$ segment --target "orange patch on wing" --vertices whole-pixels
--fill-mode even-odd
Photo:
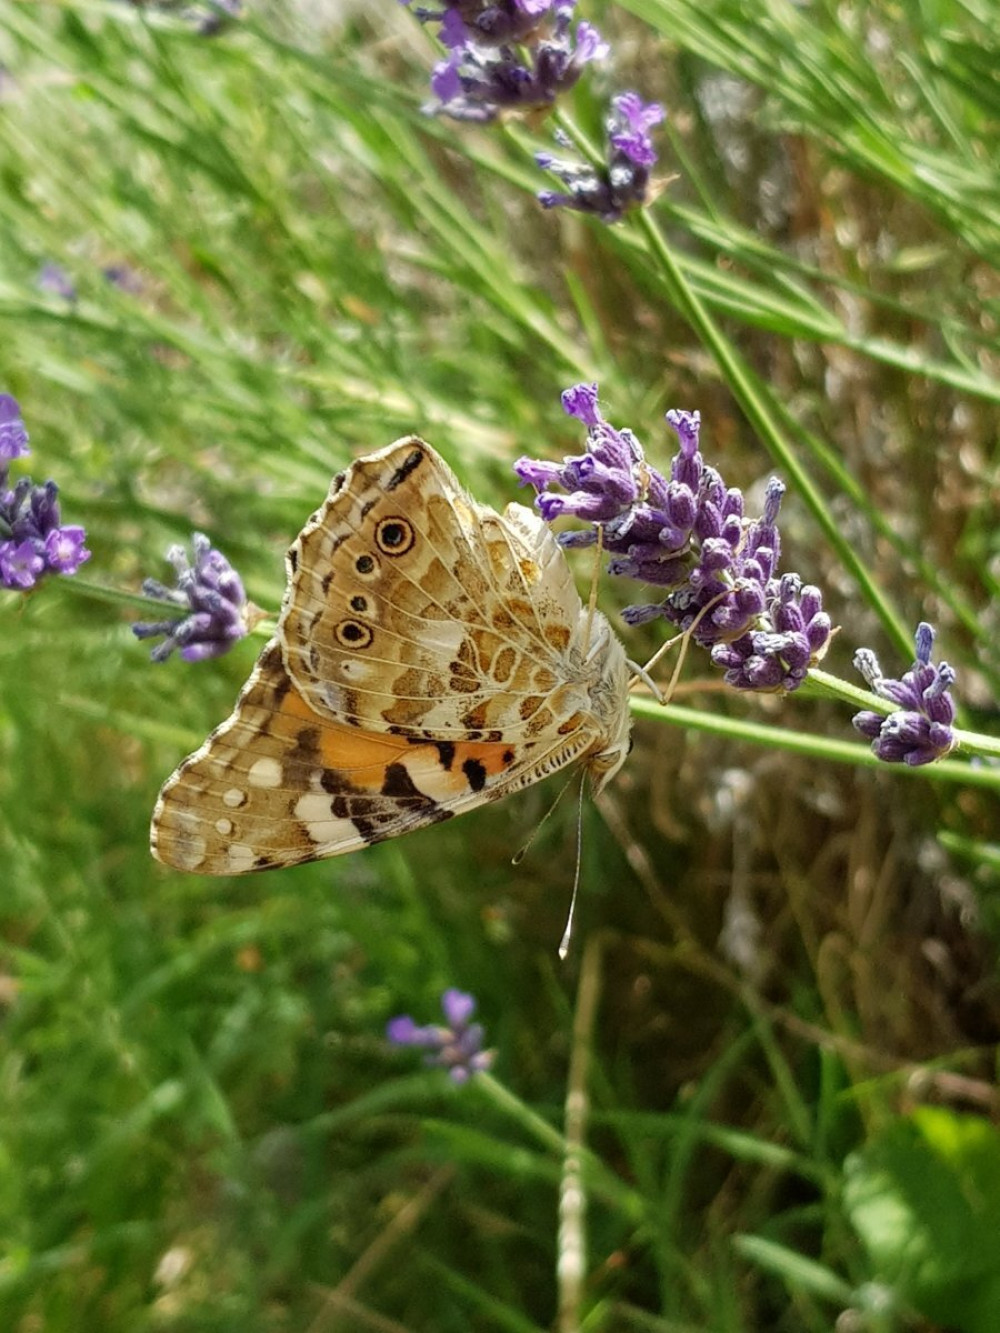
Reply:
[[[513,747],[502,742],[458,742],[455,746],[455,760],[452,766],[461,770],[467,762],[473,761],[481,764],[489,776],[497,776],[508,769],[515,756]]]
[[[344,772],[354,785],[380,791],[387,766],[400,761],[412,748],[397,737],[364,731],[354,727],[337,724],[317,714],[291,684],[277,704],[272,721],[272,731],[293,739],[297,733],[314,737],[316,761],[323,767]]]
[[[355,789],[381,792],[391,765],[403,765],[418,790],[439,803],[485,787],[504,774],[516,759],[515,749],[506,743],[456,740],[452,743],[431,741],[411,743],[389,736],[338,724],[316,714],[294,686],[290,686],[276,703],[270,730],[294,742],[296,735],[312,734],[316,764],[344,775]]]

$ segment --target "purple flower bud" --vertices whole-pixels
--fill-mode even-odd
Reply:
[[[851,719],[856,729],[872,740],[872,752],[884,762],[903,762],[911,766],[923,765],[947,754],[957,743],[951,728],[956,711],[950,692],[957,675],[946,662],[934,667],[930,661],[935,631],[927,622],[920,622],[915,635],[915,660],[912,667],[898,680],[884,677],[874,653],[868,648],[858,648],[853,663],[875,694],[900,706],[887,717],[866,709]]]
[[[583,21],[578,25],[576,37],[576,58],[581,64],[606,58],[610,53],[610,46],[602,37],[598,30],[590,22]]]
[[[20,478],[12,489],[7,487],[9,463],[27,453],[27,435],[16,400],[8,394],[0,394],[0,586],[21,591],[31,588],[47,573],[72,575],[91,554],[84,546],[84,529],[74,526],[61,528],[57,484],[52,480],[38,486],[27,477]]]
[[[761,522],[763,527],[773,528],[777,520],[781,502],[785,492],[785,485],[778,478],[771,478],[768,483],[766,492],[764,512]]]
[[[431,78],[431,87],[436,96],[444,103],[450,102],[460,96],[462,91],[462,84],[457,63],[453,58],[439,63],[434,68]]]
[[[568,531],[562,532],[557,535],[557,542],[565,549],[581,549],[595,545],[597,541],[597,533],[595,529]]]
[[[579,420],[589,428],[596,427],[602,424],[604,419],[599,409],[598,388],[597,383],[580,383],[565,390],[561,395],[561,400],[564,411]]]
[[[644,104],[636,92],[627,92],[613,99],[612,104],[617,120],[610,132],[609,139],[612,146],[632,162],[645,167],[653,166],[657,159],[649,134],[650,129],[664,120],[664,109],[657,103]]]
[[[457,9],[449,9],[443,16],[438,36],[443,45],[450,51],[457,52],[472,40],[472,34]]]
[[[877,738],[881,731],[882,725],[885,720],[885,715],[868,710],[864,710],[854,715],[851,722],[860,733],[872,739]]]
[[[476,1002],[473,996],[450,987],[443,993],[441,1002],[444,1015],[447,1022],[453,1029],[466,1025],[474,1014],[476,1007]]]
[[[45,293],[57,296],[71,302],[76,300],[77,292],[74,284],[64,269],[52,262],[46,262],[38,274],[37,283],[38,289]]]
[[[700,411],[691,412],[674,409],[670,409],[665,415],[668,424],[672,426],[678,436],[680,457],[684,459],[691,459],[698,453],[700,432]]]
[[[19,405],[11,395],[0,393],[0,484],[5,481],[8,467],[13,460],[31,453],[27,443],[29,438],[23,422]]]

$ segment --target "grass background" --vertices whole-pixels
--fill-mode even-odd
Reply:
[[[958,676],[966,726],[996,732],[998,531],[1000,10],[989,0],[854,5],[640,0],[585,7],[615,48],[611,65],[587,75],[567,109],[596,138],[608,95],[630,86],[668,106],[660,167],[672,180],[644,219],[613,228],[537,208],[530,147],[550,145],[548,127],[465,128],[420,115],[434,45],[399,5],[259,7],[211,41],[182,16],[115,3],[0,3],[0,386],[20,399],[32,440],[31,474],[60,482],[65,521],[86,523],[93,558],[78,576],[0,602],[0,1004],[0,1327],[23,1333],[101,1330],[652,1330],[656,1333],[943,1330],[990,1333],[1000,1325],[1000,1144],[995,1133],[999,828],[989,766],[945,781],[863,767],[843,702],[729,696],[693,654],[676,697],[698,727],[642,717],[627,770],[584,820],[583,892],[576,945],[565,966],[555,956],[574,871],[573,813],[560,811],[516,870],[509,863],[554,794],[536,789],[469,818],[338,861],[239,881],[170,876],[148,858],[147,819],[160,782],[229,710],[260,642],[211,664],[151,666],[128,628],[136,612],[87,585],[134,592],[168,546],[200,528],[237,564],[261,606],[280,602],[283,551],[348,458],[416,428],[449,457],[477,496],[501,504],[515,496],[510,460],[579,451],[557,395],[568,383],[598,378],[608,416],[635,429],[659,467],[674,449],[663,410],[700,408],[706,458],[759,502],[773,469],[785,476],[784,563],[820,585],[840,631],[825,666],[847,680],[855,646],[873,645],[891,675],[908,666],[912,627],[929,617]],[[391,1014],[432,1021],[447,985],[475,991],[497,1060],[493,1075],[458,1091],[381,1040]],[[557,1226],[567,1088],[586,1090],[586,1279],[578,1291],[564,1272],[572,1232]],[[46,262],[66,270],[76,300],[38,289]],[[637,659],[657,646],[653,629],[626,642]],[[128,266],[132,291],[107,281],[111,266]]]

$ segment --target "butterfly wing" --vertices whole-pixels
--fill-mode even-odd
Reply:
[[[284,667],[277,639],[266,646],[230,718],[175,772],[162,789],[153,815],[151,845],[155,857],[173,869],[215,875],[229,875],[274,868],[345,853],[454,816],[537,780],[577,758],[588,741],[581,734],[520,747],[502,742],[462,741],[420,741],[361,730],[316,713],[297,690]]]
[[[431,446],[412,436],[355,463],[332,484],[330,495],[288,552],[289,582],[275,639],[265,648],[232,714],[164,785],[154,811],[151,835],[153,855],[173,868],[209,874],[236,874],[336,855],[442,820],[530,784],[580,758],[600,783],[620,764],[628,744],[627,669],[623,650],[602,615],[588,623],[562,552],[538,516],[517,505],[501,515],[472,501]]]
[[[421,439],[410,437],[357,462],[333,483],[327,503],[314,515],[289,553],[289,585],[279,626],[288,672],[308,703],[319,713],[372,731],[445,740],[502,738],[519,744],[556,730],[587,706],[587,689],[581,686],[581,604],[563,554],[543,521],[522,506],[510,506],[504,516],[471,500],[440,456]]]

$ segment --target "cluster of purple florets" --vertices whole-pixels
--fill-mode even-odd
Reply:
[[[499,3],[484,3],[480,0],[461,0],[434,10],[416,7],[413,12],[423,22],[439,22],[438,36],[449,53],[433,70],[431,82],[437,101],[431,110],[461,121],[491,122],[505,109],[529,110],[549,107],[578,80],[588,62],[608,54],[608,47],[592,24],[582,21],[573,28],[574,0],[503,0]]]
[[[240,577],[223,555],[212,547],[207,536],[196,532],[192,538],[193,564],[182,546],[176,545],[167,550],[167,558],[177,573],[176,587],[169,588],[157,580],[147,578],[142,585],[144,594],[184,612],[155,622],[143,622],[132,625],[133,634],[141,640],[163,636],[163,641],[151,650],[150,657],[154,662],[164,662],[176,649],[185,661],[199,661],[221,656],[247,633],[245,591]]]
[[[419,21],[438,23],[438,36],[449,54],[434,68],[431,83],[436,100],[429,110],[458,120],[488,123],[506,110],[537,111],[549,108],[578,81],[588,63],[607,57],[610,48],[593,25],[583,20],[574,25],[575,0],[454,0],[434,9],[412,8]],[[595,215],[607,222],[618,221],[627,210],[645,203],[656,154],[649,131],[663,120],[663,109],[656,103],[645,104],[636,92],[626,92],[613,98],[607,124],[606,160],[598,164],[559,157],[546,152],[536,154],[537,163],[560,180],[564,189],[539,191],[538,198],[545,208],[566,207]],[[562,149],[572,147],[566,136],[558,130],[555,138]]]
[[[39,486],[26,477],[9,486],[9,469],[13,461],[29,453],[28,437],[17,401],[9,395],[0,393],[0,586],[14,590],[27,591],[48,574],[72,574],[90,557],[83,528],[75,525],[61,526],[57,484],[51,480]]]
[[[452,1080],[457,1084],[465,1083],[472,1074],[487,1070],[492,1063],[492,1052],[483,1050],[483,1027],[471,1021],[477,1005],[472,995],[450,988],[443,993],[441,1002],[446,1024],[419,1026],[410,1015],[401,1015],[389,1021],[386,1031],[387,1038],[393,1045],[417,1047],[426,1050],[425,1064],[447,1069]]]
[[[590,528],[560,534],[559,542],[568,548],[600,544],[612,556],[608,571],[667,590],[661,601],[625,608],[624,619],[633,626],[662,616],[707,649],[734,687],[756,690],[795,690],[826,648],[833,630],[818,589],[804,585],[796,574],[778,575],[780,540],[776,523],[784,486],[774,478],[768,486],[763,515],[752,522],[745,517],[743,493],[727,487],[717,471],[704,463],[699,448],[700,414],[672,410],[667,416],[680,444],[666,477],[648,464],[635,434],[607,423],[599,409],[597,384],[580,384],[563,393],[563,408],[588,428],[587,452],[558,464],[522,458],[514,467],[521,481],[536,486],[538,508],[547,522],[566,515],[590,523]]]
[[[956,672],[946,663],[932,664],[930,660],[934,637],[933,627],[922,621],[915,634],[915,662],[900,680],[883,677],[877,658],[870,649],[861,648],[855,653],[854,664],[874,693],[899,707],[887,715],[867,710],[857,713],[852,720],[856,729],[872,741],[872,751],[880,760],[918,766],[937,760],[954,748],[956,741],[952,728],[955,717],[955,707],[949,691],[956,681]]]
[[[612,99],[612,109],[606,124],[606,160],[599,165],[561,158],[546,152],[535,153],[537,165],[557,176],[565,187],[564,191],[541,190],[537,197],[545,208],[564,207],[592,214],[609,223],[620,220],[628,210],[646,202],[651,181],[651,169],[658,158],[649,132],[665,118],[663,108],[657,103],[644,103],[636,92],[626,92]],[[570,147],[569,140],[560,131],[555,136],[562,147]]]

